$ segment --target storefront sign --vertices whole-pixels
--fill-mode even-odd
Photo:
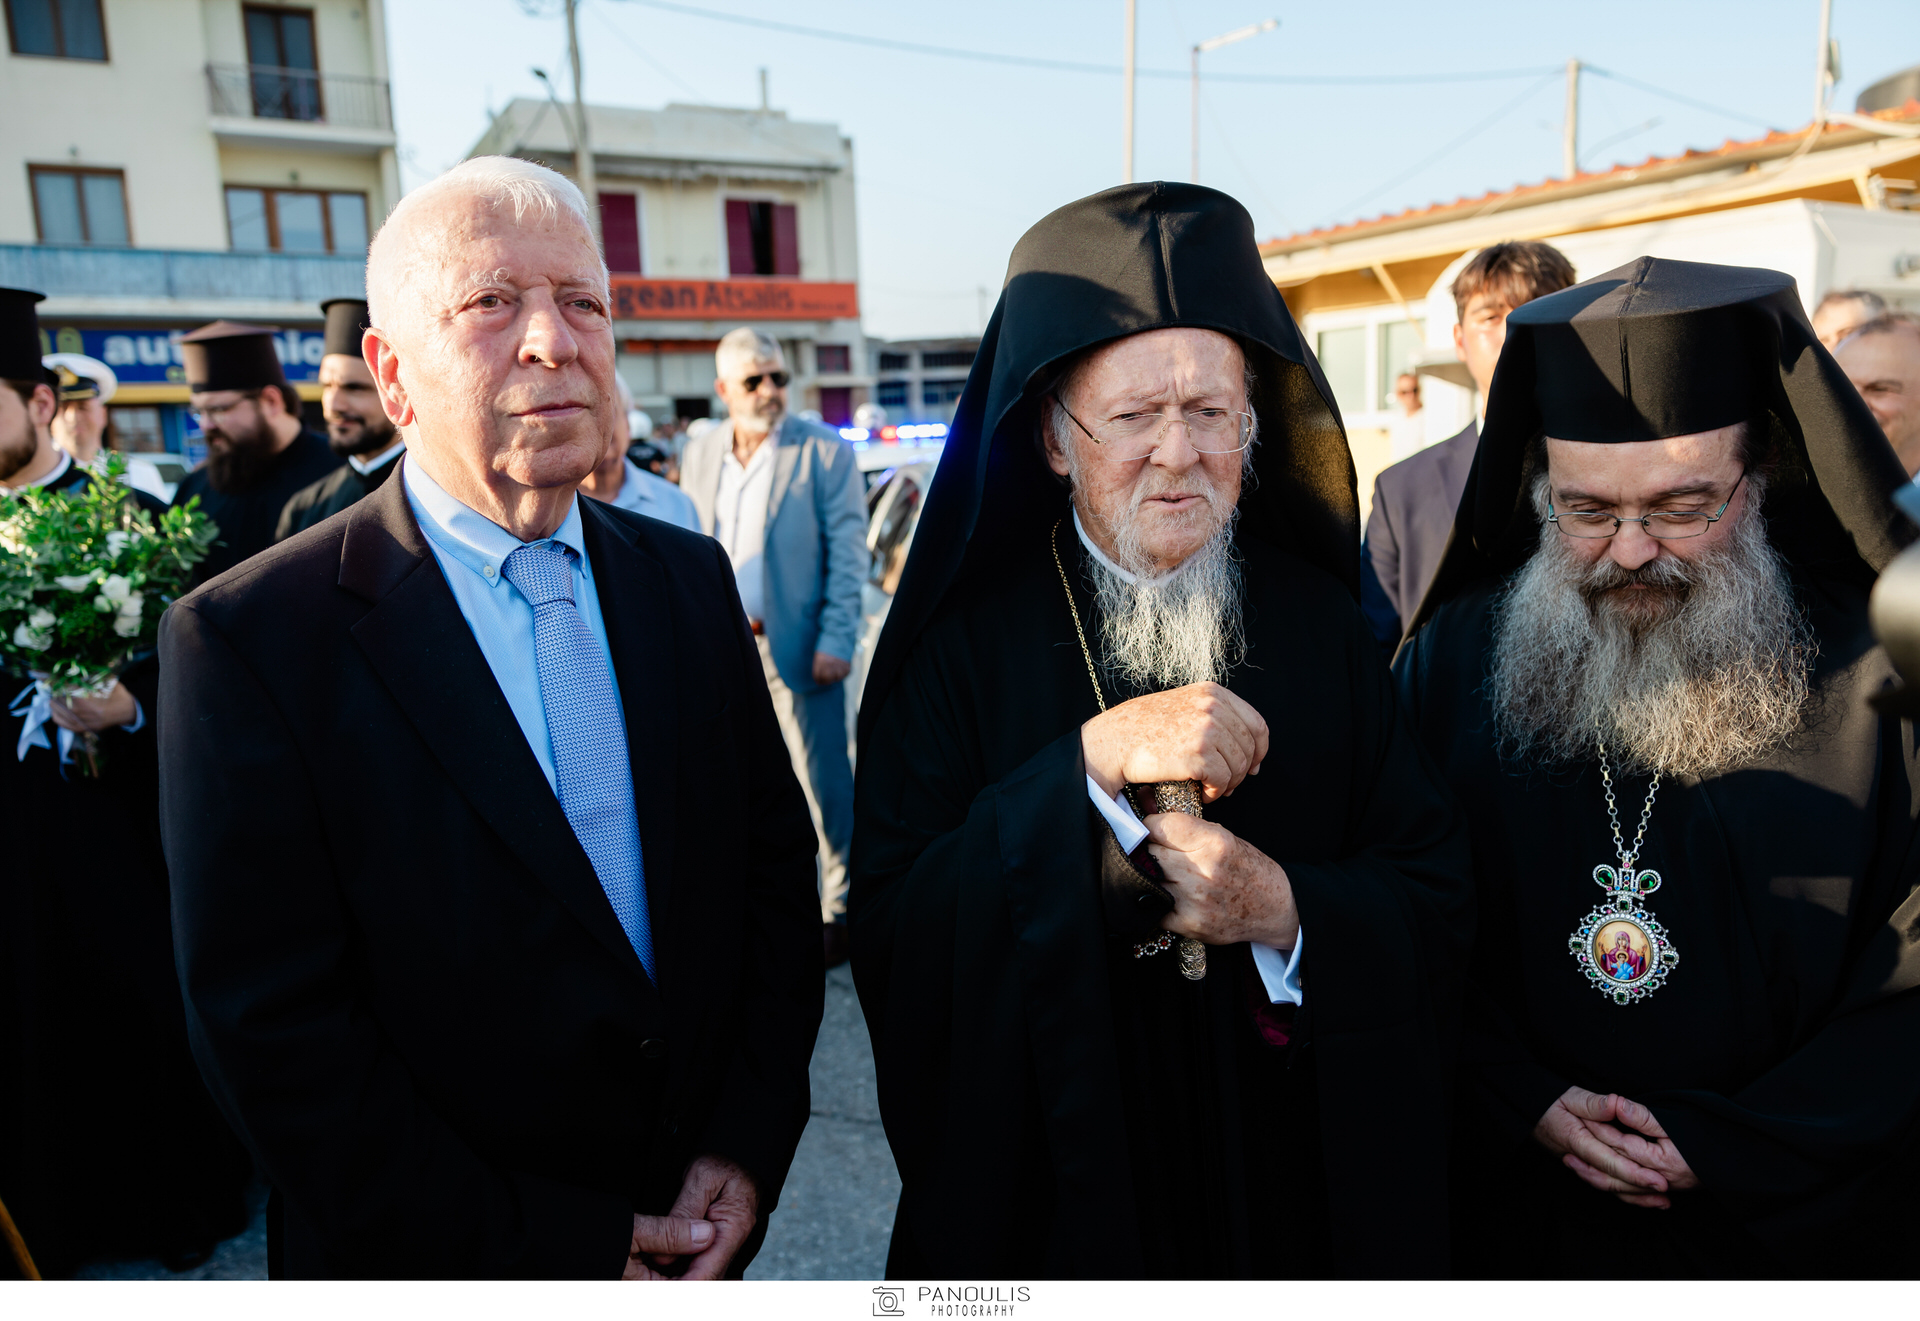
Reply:
[[[187,330],[50,328],[42,326],[41,336],[43,352],[80,352],[96,358],[112,368],[121,383],[183,383],[185,378],[180,340]],[[276,352],[290,383],[315,382],[324,347],[324,337],[318,332],[282,329],[273,335]]]
[[[669,280],[617,275],[612,278],[613,317],[616,321],[654,319],[685,320],[818,320],[858,318],[857,284],[767,279],[739,280]]]

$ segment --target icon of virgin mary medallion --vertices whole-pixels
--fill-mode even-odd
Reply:
[[[1600,865],[1594,870],[1594,880],[1607,891],[1607,898],[1593,909],[1569,938],[1569,948],[1590,984],[1622,1007],[1645,998],[1661,986],[1680,960],[1665,929],[1645,906],[1644,897],[1660,887],[1658,872]]]

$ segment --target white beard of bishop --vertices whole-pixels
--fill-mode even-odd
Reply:
[[[1132,519],[1114,530],[1121,563],[1103,553],[1087,534],[1075,509],[1074,530],[1089,554],[1089,571],[1098,612],[1099,656],[1108,672],[1126,686],[1148,690],[1165,690],[1202,682],[1224,682],[1229,670],[1244,657],[1245,641],[1241,602],[1241,573],[1232,546],[1237,510],[1228,511],[1218,530],[1193,554],[1172,570],[1153,578],[1137,572],[1124,561],[1140,564],[1145,558],[1129,535]]]

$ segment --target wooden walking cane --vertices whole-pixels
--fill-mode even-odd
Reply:
[[[0,1235],[4,1237],[24,1279],[37,1281],[42,1278],[24,1241],[4,1202],[0,1200]]]

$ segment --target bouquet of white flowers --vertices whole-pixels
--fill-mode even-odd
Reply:
[[[197,499],[156,516],[139,507],[120,479],[126,460],[110,453],[86,490],[69,493],[29,487],[0,503],[0,659],[35,681],[13,703],[25,720],[17,752],[23,757],[28,746],[45,745],[51,701],[107,694],[128,661],[153,647],[160,613],[182,590],[219,530],[197,507]],[[62,763],[71,747],[71,737],[62,730]],[[96,750],[91,734],[81,738],[89,756]]]

